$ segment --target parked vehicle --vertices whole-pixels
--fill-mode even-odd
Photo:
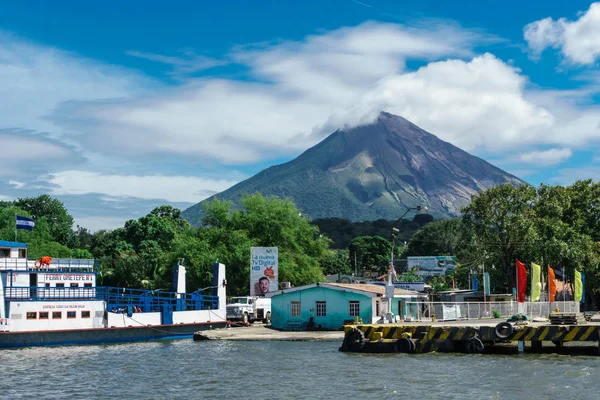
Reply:
[[[231,321],[240,321],[245,324],[252,323],[257,320],[261,321],[266,324],[270,323],[271,319],[271,298],[243,296],[230,298],[227,303],[226,310],[227,319]]]

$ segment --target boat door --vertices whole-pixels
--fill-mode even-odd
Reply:
[[[162,307],[161,314],[161,324],[164,325],[172,325],[173,323],[173,306],[168,304],[164,304]]]
[[[30,273],[29,281],[30,280],[29,284],[30,288],[30,297],[33,299],[37,297],[38,276],[38,274],[36,273]]]

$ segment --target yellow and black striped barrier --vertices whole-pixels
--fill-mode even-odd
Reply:
[[[521,325],[506,322],[493,326],[487,326],[467,325],[463,326],[399,325],[392,324],[388,325],[366,324],[362,325],[346,325],[344,341],[340,350],[354,352],[394,352],[419,353],[433,351],[462,351],[470,353],[481,353],[487,345],[500,342],[504,343],[515,342],[531,342],[532,346],[540,348],[543,341],[553,342],[560,347],[566,342],[596,342],[600,344],[600,325]]]

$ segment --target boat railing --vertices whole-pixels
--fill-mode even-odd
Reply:
[[[20,301],[45,301],[68,300],[102,300],[102,298],[98,298],[98,288],[92,287],[66,287],[62,288],[52,287],[19,287],[9,286],[4,288],[5,296],[5,300]]]
[[[205,295],[200,292],[189,293],[185,294],[158,290],[150,290],[134,289],[111,287],[102,287],[97,289],[104,291],[108,311],[117,312],[129,312],[131,306],[135,312],[158,312],[167,309],[174,311],[205,310],[218,309],[219,305],[219,300],[218,296]]]
[[[107,311],[120,312],[158,312],[167,310],[174,311],[205,310],[214,310],[219,308],[219,296],[203,295],[200,291],[186,294],[182,294],[157,290],[148,290],[111,287],[66,287],[62,288],[50,287],[19,287],[9,286],[4,288],[5,299],[9,301],[50,301],[73,300],[102,300],[106,302]]]
[[[43,271],[54,272],[81,272],[94,273],[99,272],[100,267],[99,260],[89,259],[78,259],[54,258],[49,265],[42,266],[34,260],[29,260],[25,258],[7,257],[9,258],[0,258],[0,270],[8,270],[31,271],[39,272]]]

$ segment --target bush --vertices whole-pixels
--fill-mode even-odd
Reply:
[[[498,309],[494,309],[493,311],[492,309],[492,314],[494,318],[501,318],[502,316],[502,314],[500,310]]]

